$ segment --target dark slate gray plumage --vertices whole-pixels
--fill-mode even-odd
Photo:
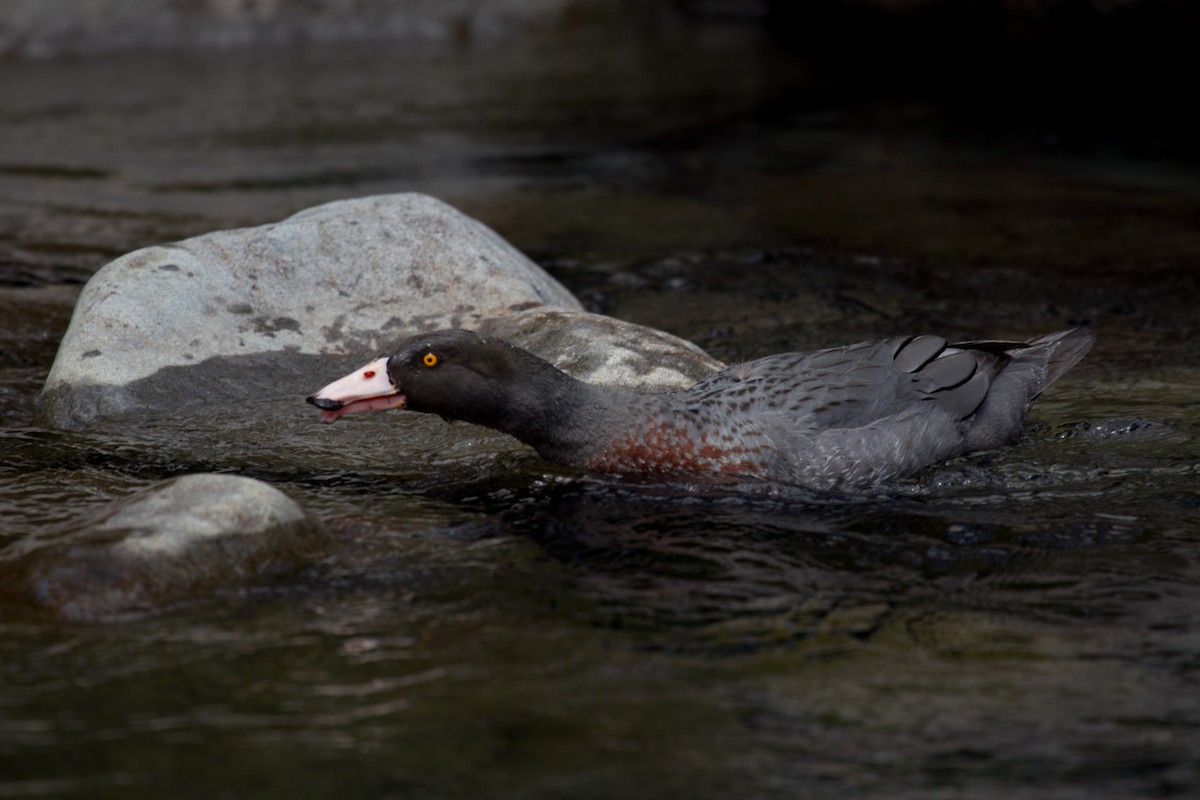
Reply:
[[[765,480],[822,489],[862,487],[908,475],[927,465],[968,452],[1008,444],[1019,435],[1027,412],[1039,394],[1086,355],[1094,339],[1090,332],[1075,328],[1020,342],[986,341],[951,344],[937,336],[898,337],[811,352],[780,354],[729,367],[680,392],[644,395],[583,384],[534,356],[504,342],[464,331],[442,331],[409,338],[387,362],[388,377],[409,408],[497,428],[531,445],[547,460],[588,470],[726,480]],[[337,409],[342,401],[318,395],[309,400],[326,409]]]

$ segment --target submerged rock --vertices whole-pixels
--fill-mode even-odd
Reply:
[[[0,557],[0,573],[4,596],[51,611],[69,620],[101,620],[156,612],[194,598],[213,588],[239,584],[304,566],[324,541],[320,526],[286,495],[261,481],[233,475],[197,474],[167,481],[112,504],[73,523],[48,538],[26,540]]]
[[[209,401],[305,392],[353,360],[376,356],[411,334],[444,327],[491,328],[586,380],[665,388],[688,385],[720,366],[696,347],[667,334],[584,312],[570,292],[488,227],[429,196],[401,194],[335,202],[304,211],[281,222],[253,228],[211,233],[171,245],[146,248],[123,256],[101,269],[85,286],[42,392],[39,413],[45,425],[62,428],[80,427],[102,417],[172,408]]]

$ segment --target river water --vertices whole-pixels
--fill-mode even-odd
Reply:
[[[1097,125],[910,100],[851,98],[831,91],[753,29],[723,27],[625,42],[570,41],[509,51],[498,44],[458,50],[373,47],[116,55],[2,64],[0,77],[0,550],[169,476],[199,471],[237,472],[270,481],[324,521],[337,545],[301,573],[218,591],[155,615],[103,624],[68,624],[18,605],[0,605],[0,797],[839,797],[1106,798],[1194,796],[1200,784],[1200,411],[1200,347],[1197,335],[1200,173],[1185,143],[1164,135],[1110,137]],[[937,466],[899,485],[858,497],[731,491],[593,478],[551,468],[502,436],[386,413],[324,427],[296,396],[64,432],[38,427],[34,405],[82,281],[109,259],[132,249],[214,230],[269,222],[326,200],[394,191],[427,191],[484,220],[546,267],[593,310],[666,329],[727,360],[926,330],[959,337],[1020,337],[1085,323],[1098,333],[1095,351],[1041,400],[1019,445]]]

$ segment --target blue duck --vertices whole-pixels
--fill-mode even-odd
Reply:
[[[708,480],[767,481],[825,490],[862,488],[912,474],[931,463],[1016,441],[1031,405],[1044,390],[1082,359],[1095,339],[1087,329],[1070,329],[1023,341],[973,341],[952,344],[934,335],[904,336],[810,352],[778,354],[728,367],[681,391],[647,394],[579,382],[533,354],[505,342],[464,330],[445,330],[409,337],[392,356],[381,357],[308,397],[326,423],[360,411],[402,408],[482,425],[511,435],[534,448],[546,461],[590,471]]]

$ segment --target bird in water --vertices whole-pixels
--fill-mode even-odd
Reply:
[[[533,354],[501,340],[454,328],[407,338],[394,354],[377,359],[307,398],[327,424],[352,413],[395,408],[430,413],[499,430],[534,448],[547,461],[588,471],[706,480],[767,481],[823,490],[862,488],[912,474],[931,463],[1016,441],[1030,407],[1042,392],[1083,358],[1095,338],[1085,329],[1064,330],[1023,341],[973,341],[952,344],[934,335],[904,336],[809,352],[784,353],[730,366],[684,390],[649,394],[580,382]]]

